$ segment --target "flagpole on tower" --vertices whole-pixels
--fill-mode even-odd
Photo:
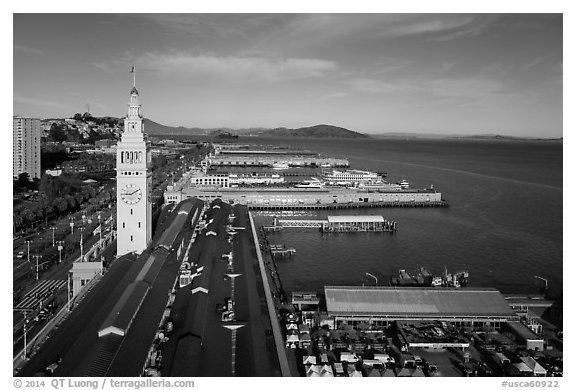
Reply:
[[[135,66],[132,66],[131,72],[133,75],[133,85],[135,88],[135,77],[136,73],[135,70]]]

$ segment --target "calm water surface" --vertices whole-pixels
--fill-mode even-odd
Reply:
[[[370,209],[330,211],[331,214],[380,214],[398,223],[398,231],[394,235],[371,233],[324,235],[313,229],[289,229],[269,235],[269,241],[295,247],[298,252],[294,258],[277,262],[285,290],[322,290],[326,284],[374,284],[376,280],[366,275],[366,271],[376,276],[379,284],[387,284],[391,275],[396,275],[399,269],[416,270],[420,265],[439,275],[446,266],[449,271],[469,270],[471,286],[495,287],[506,293],[537,293],[540,284],[535,275],[548,279],[552,293],[560,294],[563,286],[562,269],[562,144],[549,142],[402,140],[372,139],[368,140],[250,139],[246,142],[282,144],[314,150],[327,155],[348,158],[353,168],[388,172],[389,181],[408,180],[413,188],[434,186],[451,205],[447,209]],[[328,212],[307,212],[302,218],[324,217]],[[271,218],[259,213],[262,220]]]

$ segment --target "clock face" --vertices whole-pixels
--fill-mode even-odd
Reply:
[[[142,197],[142,191],[138,186],[131,184],[129,184],[124,187],[121,192],[121,197],[124,202],[128,204],[135,204],[139,202]]]

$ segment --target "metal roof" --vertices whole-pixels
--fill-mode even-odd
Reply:
[[[507,324],[510,328],[510,329],[523,339],[526,340],[543,340],[543,338],[535,333],[525,325],[519,321],[511,321]]]
[[[516,316],[498,290],[489,288],[413,288],[340,286],[338,287],[326,286],[325,291],[328,314],[335,315],[400,316],[405,317],[424,316],[429,317],[454,316],[507,317],[512,318]]]
[[[143,301],[149,289],[148,283],[141,281],[130,283],[104,322],[98,333],[99,337],[112,333],[124,336],[127,332]]]
[[[345,215],[341,216],[328,216],[328,223],[359,223],[363,222],[384,223],[384,217],[380,215]]]

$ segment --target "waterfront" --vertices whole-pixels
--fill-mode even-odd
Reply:
[[[293,229],[269,235],[271,243],[282,243],[296,248],[298,252],[294,258],[277,263],[285,290],[321,290],[325,284],[374,284],[374,279],[365,277],[365,271],[376,275],[382,285],[400,269],[413,270],[422,265],[435,274],[443,272],[445,266],[452,272],[464,269],[470,270],[470,284],[477,287],[486,286],[495,287],[505,293],[538,293],[539,282],[534,275],[548,279],[551,293],[558,296],[562,289],[562,144],[541,142],[404,140],[399,139],[341,140],[264,139],[259,137],[250,142],[283,144],[304,147],[327,154],[349,158],[354,168],[388,172],[389,181],[407,179],[415,189],[433,184],[449,202],[450,208],[418,209],[378,209],[338,210],[336,214],[379,214],[398,223],[398,233],[392,236],[369,233],[357,235],[323,235],[318,231]],[[305,218],[321,218],[335,212],[315,211],[300,213]]]

